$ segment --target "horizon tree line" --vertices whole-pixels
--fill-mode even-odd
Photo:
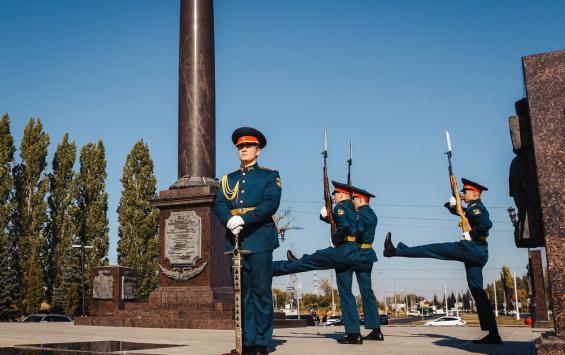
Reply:
[[[4,113],[0,120],[0,320],[9,319],[20,313],[35,313],[46,307],[55,312],[76,315],[82,312],[81,264],[79,251],[71,245],[90,245],[93,249],[85,249],[85,300],[89,300],[91,295],[90,274],[94,267],[108,264],[109,239],[108,202],[105,146],[102,140],[86,143],[80,149],[77,171],[77,145],[66,132],[56,147],[49,170],[47,160],[50,137],[44,130],[40,119],[30,118],[24,130],[20,144],[17,150],[10,130],[10,116]],[[149,205],[149,200],[156,195],[156,179],[153,173],[153,163],[146,142],[140,140],[135,143],[126,160],[121,180],[123,189],[118,210],[118,262],[137,269],[139,300],[145,300],[157,285],[158,211]]]

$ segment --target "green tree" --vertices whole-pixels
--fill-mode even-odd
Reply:
[[[156,179],[153,173],[153,164],[147,144],[143,140],[139,140],[133,147],[126,160],[121,180],[123,190],[117,211],[119,224],[118,233],[119,237],[118,246],[118,264],[131,267],[138,271],[138,295],[140,300],[147,300],[152,290],[157,287],[158,239],[158,228],[159,214],[158,210],[150,206],[149,200],[156,196]]]
[[[17,296],[15,292],[16,276],[15,272],[16,267],[12,253],[12,244],[10,236],[8,232],[10,211],[12,207],[11,202],[11,196],[13,188],[13,180],[11,174],[11,167],[14,157],[15,148],[12,136],[10,132],[10,122],[8,114],[4,114],[0,120],[0,286],[0,319],[7,319],[9,316],[9,311]]]
[[[78,195],[77,200],[78,214],[77,212],[78,236],[77,243],[91,246],[94,248],[85,250],[85,271],[86,293],[85,297],[88,301],[91,288],[88,275],[93,268],[107,263],[107,255],[109,247],[108,220],[107,214],[108,204],[108,196],[105,191],[105,181],[107,176],[106,169],[105,149],[101,140],[96,143],[88,143],[83,146],[80,153],[80,169],[77,180]]]
[[[510,307],[514,298],[514,280],[512,274],[510,270],[507,266],[503,266],[500,275],[500,279],[503,292],[504,291],[503,295],[504,301]]]
[[[72,288],[72,282],[81,282],[77,279],[77,275],[68,275],[74,271],[73,264],[77,263],[75,252],[71,248],[77,231],[75,218],[77,213],[76,199],[77,197],[76,174],[73,168],[76,160],[76,144],[69,141],[68,134],[65,134],[61,142],[57,145],[52,164],[52,172],[49,176],[50,188],[48,200],[49,210],[49,218],[45,234],[47,239],[48,255],[47,280],[47,297],[56,311],[68,313],[74,313],[69,305],[76,302],[68,299],[74,295],[67,291]]]
[[[46,245],[43,233],[47,219],[47,203],[45,199],[48,188],[48,181],[44,175],[47,164],[46,160],[49,142],[49,135],[44,132],[40,119],[35,120],[31,118],[25,128],[20,147],[20,157],[22,161],[14,167],[13,174],[15,185],[11,223],[13,240],[15,252],[18,256],[18,279],[21,285],[20,295],[23,310],[28,313],[36,312],[44,297],[44,272],[46,265]]]

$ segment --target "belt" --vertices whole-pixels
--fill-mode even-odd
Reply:
[[[358,244],[358,247],[362,249],[367,249],[372,248],[372,243],[360,243],[362,244]]]
[[[252,211],[256,209],[256,207],[249,207],[245,208],[241,208],[231,209],[230,212],[232,216],[242,215],[248,212]]]
[[[348,236],[344,237],[344,242],[356,242],[356,237],[354,236]]]

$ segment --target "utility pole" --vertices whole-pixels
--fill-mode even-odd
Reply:
[[[514,283],[515,299],[515,303],[516,319],[519,320],[520,320],[519,306],[518,298],[517,287],[516,276],[515,271],[513,271]]]
[[[397,308],[399,307],[397,307],[396,290],[396,280],[394,280],[394,303],[395,319],[398,315],[397,314]]]
[[[333,272],[331,269],[330,273],[331,283],[331,290],[332,308],[332,315],[336,316],[335,315],[335,311],[336,309],[334,296],[333,279]]]
[[[495,317],[498,317],[499,313],[498,312],[497,295],[496,290],[497,289],[496,285],[496,281],[495,279],[493,287],[494,293],[495,310]]]
[[[456,316],[459,317],[459,293],[458,291],[456,298],[457,296],[456,300],[456,304],[455,306],[456,312]]]
[[[76,244],[72,245],[72,248],[80,248],[81,262],[81,274],[82,306],[82,314],[81,314],[84,318],[85,314],[85,291],[84,270],[84,250],[87,249],[91,249],[94,247],[92,246],[85,246],[83,242],[81,240],[81,244]]]
[[[446,283],[444,283],[444,303],[445,311],[445,315],[448,316],[448,305],[447,298]]]

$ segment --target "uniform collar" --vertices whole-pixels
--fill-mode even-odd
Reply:
[[[256,162],[255,164],[250,166],[245,167],[241,167],[240,165],[240,170],[241,172],[245,172],[259,168],[258,164]]]

